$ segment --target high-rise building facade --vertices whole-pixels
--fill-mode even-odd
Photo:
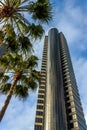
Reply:
[[[38,92],[38,96],[36,113],[35,124],[34,130],[86,130],[86,123],[84,117],[83,111],[80,99],[75,77],[71,61],[69,50],[67,44],[67,42],[62,32],[60,34],[56,28],[53,28],[49,31],[48,36],[45,37],[43,53],[42,61],[41,74],[41,79]]]

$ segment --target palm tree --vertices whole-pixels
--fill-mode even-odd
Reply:
[[[1,58],[0,56],[0,65],[3,69],[3,70],[0,74],[0,92],[6,94],[8,94],[4,104],[0,112],[0,121],[1,121],[3,117],[8,106],[12,96],[13,95],[17,96],[21,98],[26,98],[28,96],[29,92],[28,90],[30,89],[34,90],[37,86],[38,80],[39,82],[40,73],[36,70],[38,58],[37,57],[33,55],[29,55],[28,57],[25,57],[16,53],[9,53],[7,54],[8,53],[4,54]]]
[[[33,27],[39,30],[36,32],[40,31],[40,37],[43,33],[43,29],[42,24],[44,23],[48,23],[52,18],[51,5],[48,0],[38,0],[35,2],[29,2],[29,0],[2,0],[4,1],[0,1],[0,24],[1,22],[3,27],[4,26],[7,31],[7,25],[11,24],[15,29],[16,32],[20,34],[20,33],[22,34],[26,33],[26,34],[28,33],[30,35],[32,31],[32,26],[35,26]],[[33,34],[34,36],[34,31]],[[36,25],[35,23],[36,21]]]

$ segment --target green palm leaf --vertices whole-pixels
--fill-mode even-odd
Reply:
[[[20,85],[16,85],[15,89],[14,90],[14,95],[20,97],[18,98],[23,98],[23,99],[28,97],[28,88],[26,86]]]
[[[8,93],[10,89],[11,85],[12,84],[8,83],[3,85],[0,87],[0,93],[7,94],[8,94]]]
[[[36,90],[37,86],[37,83],[35,81],[32,77],[29,77],[28,80],[28,88],[33,89],[31,90]]]
[[[39,82],[40,80],[40,72],[34,69],[35,70],[31,70],[31,74],[33,78],[38,79]]]
[[[32,55],[27,59],[27,63],[25,64],[27,64],[27,68],[34,67],[35,67],[39,64],[37,64],[38,58],[36,56]]]
[[[4,75],[4,72],[0,72],[0,78],[1,80]]]
[[[9,76],[5,75],[4,75],[2,79],[2,82],[7,82],[9,80]]]
[[[47,23],[52,19],[52,15],[51,8],[52,8],[50,3],[46,1],[44,2],[39,1],[35,2],[30,2],[30,3],[28,7],[28,10],[31,14],[32,12],[32,18],[36,20],[40,20],[42,22],[47,22]]]
[[[28,37],[24,36],[19,36],[18,39],[21,50],[25,53],[28,52],[28,53],[32,51],[33,49],[32,50],[32,45]]]
[[[16,38],[12,36],[10,36],[6,38],[6,45],[5,45],[8,51],[13,52],[19,52],[17,51],[21,48],[20,47]]]
[[[29,32],[29,28],[28,27],[23,21],[19,19],[18,22],[18,24],[23,33],[23,34],[27,34]]]
[[[44,31],[41,25],[39,24],[40,25],[35,25],[34,23],[29,26],[29,31],[30,33],[29,34],[32,38],[36,40],[37,38],[41,38],[44,32]]]
[[[11,37],[13,36],[14,38],[16,36],[13,26],[10,24],[6,24],[3,28],[3,29],[6,33],[6,36],[8,37],[12,36]]]

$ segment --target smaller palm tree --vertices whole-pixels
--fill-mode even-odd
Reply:
[[[0,121],[1,121],[3,117],[8,106],[12,96],[13,95],[17,96],[21,98],[25,98],[27,97],[29,93],[29,89],[33,89],[32,90],[36,89],[37,85],[38,82],[40,77],[40,73],[36,70],[38,58],[36,56],[32,55],[31,55],[27,57],[23,57],[23,56],[16,53],[11,53],[9,54],[5,54],[1,57],[0,58],[0,65],[3,69],[3,70],[0,74],[0,92],[6,94],[8,94],[4,104],[0,112]]]

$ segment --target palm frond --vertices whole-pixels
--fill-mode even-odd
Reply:
[[[5,74],[2,78],[2,84],[3,82],[6,83],[9,79],[10,77],[6,75]]]
[[[25,64],[27,64],[27,68],[33,67],[32,68],[37,66],[38,64],[37,65],[38,57],[36,56],[32,55],[27,59],[27,63]]]
[[[2,68],[3,70],[3,68],[6,69],[7,67],[8,64],[9,66],[9,61],[4,57],[0,57],[0,65]]]
[[[16,37],[10,36],[5,39],[6,43],[6,47],[8,51],[13,52],[18,52],[18,51],[20,48],[17,40]]]
[[[17,62],[19,61],[21,57],[17,56],[16,55],[15,57],[16,53],[10,53],[12,54],[8,53],[6,53],[1,57],[0,58],[0,65],[3,69],[7,70],[6,69],[8,70],[15,69],[16,65],[17,67]]]
[[[30,14],[29,18],[31,18],[31,14],[32,16],[32,20],[38,20],[42,22],[42,23],[44,22],[48,23],[52,18],[52,7],[49,1],[50,0],[46,1],[48,0],[37,0],[36,2],[32,2],[32,1],[28,3],[28,0],[3,0],[4,1],[0,1],[0,23],[4,22],[3,23],[3,25],[11,23],[10,24],[15,28],[17,29],[15,30],[19,30],[20,28],[20,32],[23,33],[26,27],[22,24],[25,24],[26,26],[30,25],[30,23],[28,19],[26,17],[25,12],[29,14],[28,15]],[[22,27],[19,27],[18,24],[20,23]]]
[[[19,38],[18,38],[21,49],[24,53],[28,52],[28,53],[32,51],[33,49],[32,50],[32,45],[28,37],[24,36],[19,36]]]
[[[7,37],[13,36],[14,38],[16,36],[13,26],[11,24],[7,24],[3,26],[3,29]]]
[[[35,80],[31,77],[29,77],[28,80],[28,88],[32,90],[36,90],[37,86],[37,84]]]
[[[18,80],[18,84],[23,84],[21,85],[26,86],[28,80],[27,79],[27,74],[25,75],[21,75],[21,77],[19,81]]]
[[[9,83],[6,84],[1,86],[0,88],[0,92],[4,94],[8,94],[9,90],[10,90],[11,84]]]
[[[20,20],[27,25],[30,25],[29,21],[20,13],[16,13],[15,15],[14,13],[14,17],[18,20]]]
[[[52,8],[52,7],[50,3],[48,2],[50,1],[43,2],[40,1],[36,2],[30,2],[30,3],[28,7],[28,11],[32,14],[32,18],[36,20],[40,20],[41,22],[45,22],[48,23],[51,19],[52,21],[52,10],[51,12]]]
[[[14,92],[15,96],[18,96],[20,98],[27,98],[28,96],[28,88],[26,86],[20,85],[16,85],[15,89],[14,87]]]
[[[0,72],[0,81],[4,75],[4,72]]]
[[[18,22],[18,24],[21,29],[23,33],[23,34],[27,34],[29,31],[28,27],[23,21],[19,19]]]
[[[17,1],[13,0],[11,1],[13,2],[12,5],[13,6],[16,8],[18,8],[21,4],[21,0],[15,0]]]
[[[43,34],[44,32],[44,31],[41,25],[39,24],[40,25],[35,25],[33,22],[29,27],[29,31],[30,33],[29,34],[32,38],[36,40],[38,38],[42,39],[41,38]]]
[[[36,80],[40,81],[40,72],[34,69],[35,70],[31,70],[31,76]]]

